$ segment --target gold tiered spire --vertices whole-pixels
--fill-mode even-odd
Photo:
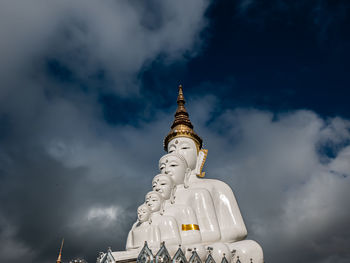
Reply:
[[[62,241],[59,254],[57,259],[56,263],[61,263],[62,262],[61,259],[62,250],[64,242],[64,238],[63,237]]]
[[[189,118],[189,115],[184,105],[185,101],[183,93],[182,85],[179,85],[179,90],[178,94],[177,103],[178,106],[175,114],[175,118],[170,130],[169,134],[165,137],[164,142],[164,147],[165,151],[167,151],[167,147],[169,142],[174,138],[179,137],[187,137],[193,139],[196,144],[198,148],[198,150],[200,150],[202,146],[202,139],[194,132],[192,123],[191,122]]]

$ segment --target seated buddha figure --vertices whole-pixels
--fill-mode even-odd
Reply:
[[[188,167],[186,160],[180,155],[174,153],[162,156],[159,162],[159,168],[161,172],[169,176],[176,186],[174,193],[174,204],[188,206],[193,210],[198,221],[198,225],[188,221],[187,225],[183,225],[182,228],[189,230],[199,230],[201,235],[202,243],[206,243],[215,242],[220,240],[220,231],[215,212],[213,201],[210,194],[206,189],[198,188],[190,189],[186,184],[187,179],[191,171]]]
[[[188,114],[184,105],[185,102],[181,85],[177,101],[178,107],[175,116],[175,120],[171,127],[171,130],[164,140],[164,149],[169,153],[176,153],[182,156],[186,161],[190,170],[186,183],[190,189],[206,189],[210,194],[214,203],[215,211],[220,229],[220,242],[229,247],[230,251],[236,251],[236,255],[239,255],[240,259],[248,258],[252,258],[254,262],[263,262],[263,253],[259,244],[254,241],[248,240],[244,240],[247,234],[247,231],[235,197],[230,187],[222,181],[213,179],[204,179],[202,169],[206,158],[207,150],[201,150],[202,146],[202,139],[194,132],[193,127]]]
[[[163,197],[157,191],[152,191],[147,193],[145,198],[145,202],[151,212],[150,220],[152,225],[156,231],[154,231],[150,240],[147,240],[150,247],[159,249],[160,243],[165,242],[167,248],[170,254],[171,255],[175,254],[179,244],[181,244],[181,238],[177,221],[173,216],[163,214],[164,201]]]
[[[186,246],[186,245],[199,244],[202,242],[201,234],[199,229],[190,229],[187,225],[193,225],[198,226],[198,221],[195,213],[191,207],[183,204],[175,203],[175,196],[176,186],[170,176],[165,174],[158,174],[153,178],[152,184],[153,190],[161,194],[164,200],[163,211],[163,215],[168,215],[174,217],[178,223],[179,231],[181,238],[181,245]],[[187,232],[182,230],[187,227]]]
[[[213,250],[213,255],[215,260],[219,260],[221,261],[223,253],[230,254],[228,249],[224,244],[217,247],[216,242],[220,240],[220,230],[218,224],[212,199],[209,192],[205,189],[195,188],[189,188],[186,184],[187,179],[190,174],[186,161],[183,157],[177,154],[167,154],[162,157],[159,162],[160,171],[169,176],[175,185],[173,200],[173,204],[167,206],[164,213],[169,209],[169,213],[177,213],[177,207],[189,207],[194,213],[195,217],[191,218],[187,215],[187,219],[193,220],[198,219],[194,221],[181,220],[181,232],[183,236],[186,236],[188,242],[185,244],[186,252],[186,256],[190,256],[191,254],[188,250],[196,249],[200,257],[204,259],[207,253],[206,248],[209,243]],[[201,242],[197,243],[197,236],[199,233],[201,237]]]
[[[157,226],[151,225],[151,212],[148,206],[144,203],[138,207],[137,212],[137,221],[133,225],[131,229],[128,234],[126,246],[126,251],[119,251],[113,252],[113,255],[116,259],[121,260],[133,258],[137,258],[138,255],[143,246],[145,241],[149,242],[152,247],[153,243],[158,245],[160,241],[159,230]]]
[[[153,241],[152,236],[154,232],[158,232],[156,230],[152,229],[150,218],[151,214],[151,212],[146,204],[145,203],[138,207],[137,211],[138,219],[134,224],[129,232],[127,240],[126,249],[128,250],[137,249],[143,247],[145,239],[146,240],[147,240],[151,243],[159,243],[159,238]]]

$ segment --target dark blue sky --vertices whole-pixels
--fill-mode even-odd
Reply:
[[[350,30],[349,1],[305,1],[301,2],[291,1],[264,1],[254,3],[245,10],[241,10],[235,1],[228,1],[220,0],[212,4],[206,14],[210,26],[202,32],[202,36],[205,40],[199,55],[194,58],[190,58],[187,64],[178,64],[164,65],[161,59],[153,63],[142,73],[143,87],[144,91],[159,92],[165,88],[174,90],[178,83],[182,83],[187,94],[210,93],[214,94],[220,98],[224,107],[233,107],[237,106],[254,107],[276,111],[286,111],[296,109],[311,109],[324,116],[339,116],[350,117],[350,110],[348,104],[350,81],[349,75],[350,65]],[[167,103],[159,103],[165,107],[173,98],[173,92],[168,91],[159,98]]]

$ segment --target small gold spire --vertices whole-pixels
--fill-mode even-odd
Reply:
[[[64,238],[63,237],[62,241],[59,253],[56,263],[61,263],[62,261],[61,260],[62,250],[64,242]]]
[[[183,93],[182,85],[179,85],[178,89],[179,87],[179,89],[177,101],[178,104],[180,102],[178,101],[183,101],[185,104],[185,101]]]
[[[182,85],[179,85],[179,91],[178,95],[177,102],[178,107],[175,114],[175,119],[171,127],[172,129],[177,126],[182,124],[187,126],[191,129],[193,129],[193,126],[189,118],[189,114],[188,114],[186,109],[184,105],[185,103],[184,95],[183,94]]]
[[[199,152],[202,146],[202,139],[194,132],[192,123],[191,122],[189,118],[189,115],[184,105],[185,105],[185,98],[184,98],[182,85],[179,85],[179,88],[177,102],[178,107],[175,113],[175,118],[173,123],[171,127],[171,130],[164,140],[164,148],[166,152],[168,143],[174,138],[177,137],[188,137],[194,140],[197,146]]]

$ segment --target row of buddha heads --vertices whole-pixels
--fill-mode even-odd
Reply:
[[[151,219],[151,214],[158,211],[161,215],[164,211],[164,202],[168,200],[173,203],[175,199],[176,188],[183,186],[184,188],[188,188],[190,183],[190,179],[197,166],[197,162],[198,156],[196,143],[191,139],[183,137],[184,138],[175,139],[170,142],[168,146],[168,153],[160,158],[159,163],[159,169],[160,173],[153,178],[152,183],[152,187],[153,191],[147,193],[145,197],[145,203],[138,207],[138,219],[141,223]]]
[[[169,142],[168,149],[168,153],[160,158],[159,163],[159,169],[160,173],[153,178],[152,183],[152,191],[148,192],[145,197],[145,202],[137,208],[138,219],[129,233],[127,243],[127,250],[137,249],[142,247],[145,240],[155,249],[160,242],[166,240],[167,245],[173,245],[176,247],[180,244],[200,243],[203,241],[199,229],[200,222],[198,221],[198,217],[207,218],[205,208],[200,211],[196,211],[196,202],[192,202],[195,194],[203,190],[193,189],[191,181],[191,177],[197,177],[196,165],[198,161],[198,151],[195,142],[189,138],[177,138]],[[201,199],[201,203],[210,203],[208,212],[215,216],[215,212],[209,192],[206,192],[205,200]],[[210,225],[210,219],[205,221]],[[189,224],[193,228],[188,228]],[[217,233],[221,232],[218,229]]]
[[[161,173],[155,176],[152,181],[152,191],[148,192],[145,197],[145,203],[138,207],[137,214],[138,212],[138,220],[140,223],[148,221],[151,223],[151,213],[159,213],[162,215],[164,212],[164,203],[168,201],[173,204],[175,200],[176,196],[176,188],[181,186],[185,188],[189,188],[189,178],[191,173],[191,169],[189,168],[186,160],[180,155],[176,153],[165,154],[160,160],[159,163],[159,168]]]

